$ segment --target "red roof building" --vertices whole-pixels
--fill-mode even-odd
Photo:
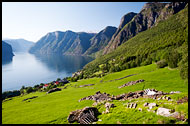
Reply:
[[[60,83],[57,81],[54,83],[57,85]]]

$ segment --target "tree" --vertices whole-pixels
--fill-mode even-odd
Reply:
[[[26,90],[27,93],[31,93],[33,90],[33,88],[32,87],[28,87]]]

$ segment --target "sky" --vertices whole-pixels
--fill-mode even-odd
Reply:
[[[5,39],[9,38],[10,39],[18,39],[22,38],[31,41],[36,42],[45,35],[50,32],[59,31],[65,31],[70,30],[76,32],[90,32],[97,33],[102,30],[107,26],[113,26],[118,27],[121,19],[124,15],[130,12],[134,12],[139,13],[145,2],[2,2],[2,38]]]

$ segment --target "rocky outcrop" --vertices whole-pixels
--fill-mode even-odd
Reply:
[[[141,13],[136,14],[130,21],[125,23],[121,21],[120,25],[124,26],[120,29],[118,28],[117,32],[113,36],[109,43],[105,48],[103,54],[104,55],[111,52],[117,48],[119,46],[124,43],[128,40],[133,37],[137,34],[141,32],[151,28],[157,25],[160,21],[165,20],[172,15],[178,12],[183,9],[184,9],[187,3],[183,2],[176,2],[172,3],[146,3],[140,12]]]
[[[131,81],[117,88],[122,88],[128,86],[134,85],[138,83],[144,82],[144,80],[143,79],[139,79],[141,80]]]
[[[78,87],[84,87],[89,86],[93,86],[95,84],[87,84],[85,85],[81,85]]]
[[[112,98],[109,94],[103,93],[102,93],[99,91],[95,93],[95,95],[88,96],[83,98],[79,100],[79,102],[83,100],[94,100],[96,102],[107,101],[111,101],[112,99]]]
[[[26,100],[37,98],[39,96],[32,96],[34,97],[27,98],[22,101],[28,101]]]
[[[106,111],[101,112],[104,114],[106,114],[110,112],[110,108],[114,108],[116,106],[112,103],[107,102],[106,104],[105,102],[105,105]]]
[[[46,94],[53,93],[51,92],[61,91],[61,89],[59,88],[52,88],[54,89],[50,89]]]
[[[147,92],[143,91],[145,90],[140,91],[125,93],[115,96],[113,95],[111,96],[110,94],[102,93],[99,91],[95,93],[95,95],[88,96],[80,99],[79,102],[83,100],[93,100],[98,103],[99,102],[105,101],[120,100],[127,100],[139,98],[149,98],[156,99],[161,97],[167,94],[170,94],[168,93],[163,93],[162,91],[158,91],[154,89],[150,89],[150,90],[155,92],[155,94],[151,95],[147,95]]]
[[[85,107],[85,108],[78,110],[70,112],[70,113],[67,119],[69,123],[72,123],[76,121],[81,124],[89,124],[93,122],[97,121],[97,116],[99,113],[97,108],[93,107]]]

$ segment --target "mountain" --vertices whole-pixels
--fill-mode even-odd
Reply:
[[[2,62],[11,61],[13,56],[15,55],[13,54],[11,45],[10,45],[7,43],[3,41],[2,42]]]
[[[56,53],[70,55],[82,55],[90,46],[90,39],[96,34],[92,33],[78,32],[73,32],[69,30],[65,32],[58,31],[49,33],[43,37],[38,41],[37,42],[34,46],[30,48],[29,52],[31,53],[48,54]]]
[[[188,78],[188,3],[186,7],[177,13],[172,15],[165,20],[159,22],[158,24],[151,28],[138,34],[124,43],[113,51],[108,54],[102,56],[97,58],[93,61],[89,63],[84,67],[83,72],[83,76],[88,77],[100,76],[96,73],[101,73],[114,72],[140,66],[144,66],[152,63],[153,62],[157,62],[159,61],[164,64],[169,66],[170,68],[174,68],[178,67],[180,70],[180,74],[182,78]]]
[[[106,28],[102,30],[91,39],[91,43],[90,48],[88,48],[86,52],[85,51],[84,55],[90,55],[97,52],[101,50],[107,45],[110,40],[112,36],[116,31],[117,29],[116,27],[108,26]]]
[[[172,3],[146,3],[142,9],[141,9],[140,13],[136,14],[134,13],[130,13],[124,16],[121,20],[119,28],[118,28],[116,33],[113,36],[109,43],[105,48],[103,52],[103,55],[109,53],[114,50],[119,46],[124,43],[128,40],[136,35],[141,32],[151,28],[155,26],[161,21],[165,20],[171,16],[172,15],[178,12],[183,9],[186,5],[186,3],[184,2],[176,2]],[[127,21],[123,20],[125,19],[129,19]]]
[[[13,52],[28,52],[29,48],[34,45],[34,42],[29,41],[24,39],[4,39],[6,40],[2,40],[4,41],[11,45],[13,50]]]

